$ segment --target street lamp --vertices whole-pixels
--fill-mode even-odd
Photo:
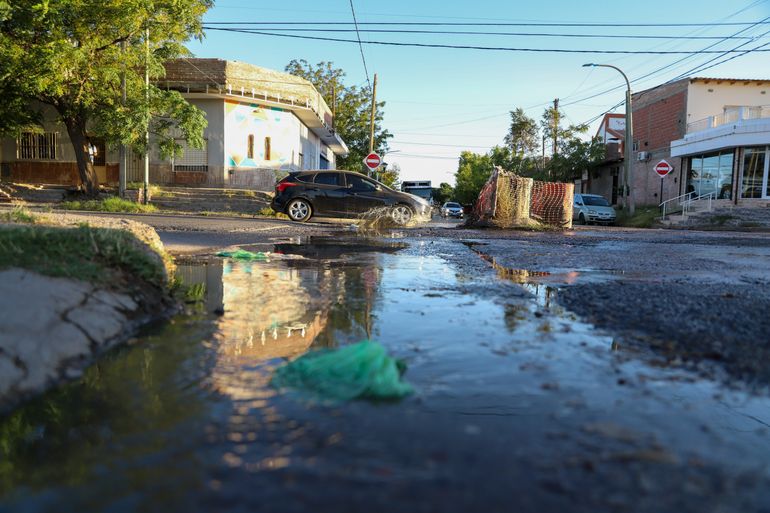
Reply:
[[[631,89],[629,80],[625,73],[619,68],[613,65],[606,64],[586,63],[582,67],[605,67],[614,69],[620,73],[625,80],[627,85],[626,96],[626,113],[625,132],[624,155],[624,174],[625,181],[628,191],[627,203],[629,215],[633,215],[635,211],[635,205],[632,186],[632,157],[633,137],[632,108]]]

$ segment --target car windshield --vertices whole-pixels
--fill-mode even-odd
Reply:
[[[447,203],[444,205],[448,208],[460,208],[460,205],[457,203]]]
[[[583,201],[585,205],[592,206],[610,206],[609,202],[605,198],[598,196],[583,196]]]

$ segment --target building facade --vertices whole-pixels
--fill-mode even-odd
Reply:
[[[744,200],[770,199],[770,182],[768,178],[768,165],[770,161],[770,111],[768,97],[770,80],[749,80],[690,77],[633,94],[633,145],[632,179],[635,203],[639,205],[654,205],[687,193],[697,196],[711,195],[714,199],[729,200],[738,203]],[[607,160],[582,183],[584,191],[603,195],[615,203],[620,203],[616,193],[618,184],[622,195],[623,151],[623,126],[616,118],[623,114],[606,115],[597,133],[607,145]],[[662,179],[653,169],[663,159],[673,166],[673,171]]]
[[[244,63],[217,59],[181,59],[166,62],[166,75],[157,86],[178,91],[190,102],[205,113],[208,125],[204,132],[204,148],[190,148],[181,137],[177,140],[184,150],[179,158],[163,159],[154,151],[150,156],[150,179],[152,183],[242,187],[271,190],[277,178],[286,172],[307,169],[335,169],[337,157],[347,155],[347,147],[333,128],[333,113],[312,84],[302,78]],[[66,131],[52,109],[43,109],[45,122],[43,134],[26,133],[17,139],[5,139],[0,146],[2,178],[6,180],[39,183],[78,184],[78,177],[73,150]],[[101,183],[116,183],[119,174],[118,149],[106,147],[103,141],[92,139],[94,164]],[[143,177],[143,156],[129,152],[126,173],[128,181],[141,181]]]
[[[695,77],[685,79],[635,94],[634,99],[634,136],[636,148],[634,167],[634,182],[636,202],[640,204],[654,204],[688,193],[698,196],[711,195],[714,199],[730,200],[737,203],[743,200],[770,198],[767,188],[767,147],[770,143],[770,110],[766,107],[770,80],[751,80]],[[663,158],[674,166],[674,171],[661,180],[654,171],[654,167]],[[654,195],[662,187],[663,197]]]
[[[605,144],[605,155],[602,164],[584,174],[581,180],[575,184],[575,191],[590,194],[597,194],[604,197],[614,205],[618,204],[621,192],[620,181],[623,165],[625,130],[625,115],[608,113],[604,116],[595,136]]]

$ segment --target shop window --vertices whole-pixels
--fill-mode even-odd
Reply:
[[[733,166],[734,154],[730,151],[695,156],[689,159],[687,192],[694,192],[695,196],[701,196],[713,193],[717,199],[731,199],[732,191]]]
[[[58,134],[54,132],[37,133],[29,132],[23,132],[17,140],[17,157],[21,160],[55,160],[57,157],[57,152]]]

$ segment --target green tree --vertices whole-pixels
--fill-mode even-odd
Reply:
[[[400,187],[401,180],[400,179],[400,174],[401,170],[399,164],[393,164],[387,166],[384,171],[380,174],[379,179],[382,183],[391,188],[396,189]]]
[[[578,135],[586,133],[588,126],[571,126],[566,130],[567,136],[559,144],[559,152],[551,158],[548,164],[548,173],[553,181],[570,182],[581,177],[583,171],[590,171],[603,161],[605,154],[605,146],[599,137],[595,137],[587,141],[581,139]]]
[[[458,168],[455,174],[455,199],[462,204],[471,204],[475,202],[483,186],[489,178],[494,167],[493,158],[488,154],[484,155],[478,154],[468,151],[463,151],[461,154]]]
[[[454,188],[448,183],[442,181],[438,188],[433,188],[432,193],[432,197],[435,202],[439,204],[442,204],[453,199],[455,192]]]
[[[332,62],[323,61],[313,66],[303,59],[299,60],[294,59],[285,68],[286,72],[304,78],[313,84],[330,107],[334,106],[335,113],[334,128],[349,147],[349,156],[337,160],[337,168],[359,171],[363,169],[363,160],[369,151],[371,95],[370,87],[346,86],[343,81],[345,77],[344,70],[334,67]],[[374,150],[381,155],[386,154],[388,147],[387,140],[393,136],[387,130],[382,128],[385,102],[379,100],[375,117]]]
[[[532,153],[539,147],[539,132],[537,123],[534,119],[527,116],[522,108],[519,107],[510,112],[511,120],[508,132],[505,137],[505,144],[513,153],[522,157]]]
[[[89,196],[98,193],[98,181],[89,157],[90,138],[99,138],[111,146],[124,143],[143,153],[146,148],[144,132],[149,129],[163,156],[179,153],[180,148],[173,139],[180,132],[193,147],[202,147],[202,135],[206,122],[203,112],[187,103],[178,92],[164,90],[152,85],[147,89],[144,84],[145,66],[153,80],[164,76],[163,61],[188,54],[183,43],[193,37],[202,38],[202,16],[212,4],[212,0],[112,0],[108,2],[93,0],[19,0],[9,4],[0,3],[0,93],[4,99],[0,106],[0,134],[13,136],[28,130],[40,130],[44,107],[52,108],[66,129],[74,149],[80,178]],[[149,28],[149,60],[145,56],[145,28]],[[126,102],[122,101],[121,76],[126,78]]]

